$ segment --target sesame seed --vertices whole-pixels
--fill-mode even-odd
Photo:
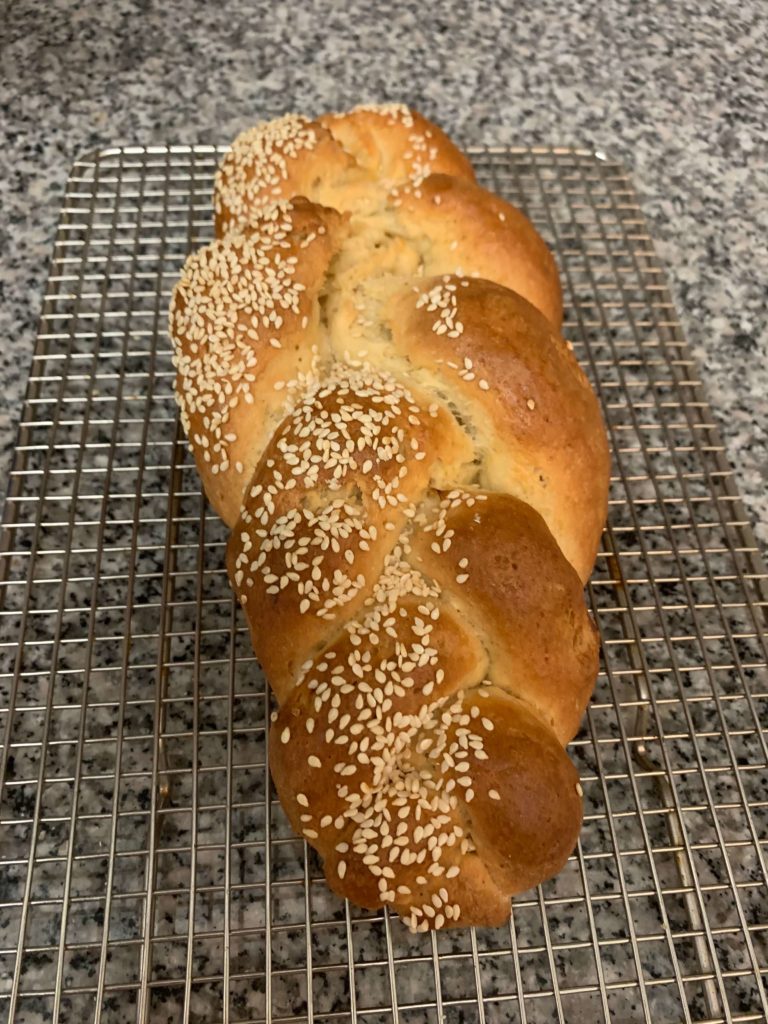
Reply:
[[[395,376],[366,364],[359,348],[328,363],[318,356],[298,370],[286,370],[294,351],[272,355],[298,327],[310,324],[287,238],[289,226],[250,243],[248,271],[259,277],[281,273],[280,302],[259,305],[258,287],[241,282],[251,301],[251,325],[238,342],[227,341],[228,395],[207,394],[213,404],[188,407],[213,423],[219,399],[252,402],[265,392],[256,385],[262,368],[250,359],[277,360],[286,379],[275,383],[277,394],[268,395],[270,415],[281,414],[270,460],[256,453],[255,485],[246,489],[235,575],[238,588],[254,585],[307,615],[308,645],[316,643],[309,626],[315,619],[338,620],[332,631],[344,641],[305,663],[297,680],[315,717],[304,719],[307,733],[328,744],[329,756],[306,755],[309,768],[333,767],[331,787],[335,818],[326,813],[319,821],[320,831],[334,826],[351,840],[335,847],[339,854],[352,849],[376,880],[381,903],[412,895],[408,886],[395,885],[400,866],[419,865],[416,900],[426,906],[410,908],[412,925],[439,928],[459,916],[440,883],[459,874],[459,866],[445,861],[475,848],[454,821],[461,799],[472,800],[471,758],[487,759],[472,716],[475,707],[438,689],[445,680],[435,629],[441,606],[441,586],[420,572],[409,544],[416,532],[431,525],[420,495],[432,476],[427,464],[417,482],[412,467],[435,456],[420,436],[429,417],[452,415],[435,401],[426,409]],[[446,274],[436,289],[420,283],[415,299],[425,327],[448,344],[464,332],[457,297],[466,282]],[[250,156],[269,151],[253,173],[273,176],[253,189],[280,195],[296,134],[317,134],[310,121],[286,124],[287,137],[263,134],[250,140]],[[440,557],[452,547],[449,510],[484,498],[459,489],[436,518],[430,547]],[[410,138],[410,194],[415,197],[434,157],[421,129]],[[222,419],[217,433],[207,426],[203,431],[212,463],[226,473],[235,420]],[[455,349],[453,370],[467,382],[475,381],[479,368]],[[245,270],[245,241],[225,250]],[[455,579],[460,585],[468,580],[469,559],[460,559]],[[317,839],[314,817],[306,814],[304,836]],[[282,224],[291,222],[290,203],[278,214]],[[308,809],[310,797],[299,792],[296,804]],[[346,860],[337,863],[338,878],[345,879]],[[206,357],[211,368],[219,355],[211,348]],[[201,337],[195,341],[201,354],[208,343]],[[280,740],[289,743],[291,730],[284,728]],[[366,334],[364,324],[351,348]],[[369,523],[373,509],[379,531]],[[321,224],[304,241],[325,230]]]

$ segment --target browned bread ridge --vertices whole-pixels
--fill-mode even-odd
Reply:
[[[361,215],[360,227],[409,240],[418,250],[423,274],[461,273],[487,278],[512,288],[543,312],[557,329],[562,323],[562,301],[558,273],[550,251],[521,211],[478,185],[469,162],[438,127],[412,111],[396,107],[376,108],[360,107],[348,113],[326,115],[315,121],[292,114],[245,131],[237,137],[217,172],[214,194],[216,236],[247,228],[252,217],[275,202],[301,196],[340,211]]]
[[[242,133],[220,166],[215,195],[217,240],[190,256],[174,293],[170,315],[181,417],[209,499],[232,530],[226,558],[232,585],[249,623],[253,645],[280,705],[270,733],[270,769],[290,823],[323,857],[328,882],[337,893],[367,907],[390,906],[415,930],[502,922],[509,913],[509,897],[557,873],[575,845],[582,817],[579,778],[563,747],[575,734],[596,678],[599,645],[581,593],[594,561],[606,512],[609,459],[598,403],[559,329],[562,303],[554,260],[523,213],[477,186],[468,161],[437,127],[406,108],[389,105],[311,120],[292,115]]]

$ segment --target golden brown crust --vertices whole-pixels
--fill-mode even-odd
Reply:
[[[282,707],[272,728],[271,765],[276,786],[293,826],[319,850],[332,887],[365,906],[391,905],[416,928],[429,920],[434,926],[498,921],[503,899],[558,871],[571,849],[581,820],[577,776],[558,739],[571,731],[590,695],[597,643],[584,608],[579,583],[538,515],[510,496],[456,491],[427,497],[384,560],[398,572],[375,571],[377,583],[322,643],[311,608],[305,609],[303,624],[294,614],[282,631],[307,654],[305,635],[314,629],[312,652],[298,672],[299,684],[278,687]],[[244,606],[256,633],[256,650],[263,662],[271,644],[269,630],[260,629],[263,606]]]
[[[559,872],[574,846],[581,822],[579,775],[551,731],[521,702],[490,685],[457,689],[462,670],[427,697],[416,687],[394,696],[388,717],[361,719],[357,703],[361,689],[336,685],[327,665],[348,655],[349,645],[342,641],[314,662],[304,681],[292,691],[270,730],[270,765],[277,790],[293,828],[312,843],[324,859],[327,879],[337,892],[366,907],[390,905],[414,927],[500,923],[508,912],[508,898]],[[468,661],[456,647],[458,666]]]
[[[292,115],[251,128],[239,136],[219,167],[214,198],[216,233],[220,238],[230,230],[248,231],[270,204],[300,195],[316,203],[357,214],[365,222],[374,219],[389,236],[404,236],[419,252],[426,275],[460,272],[493,280],[522,294],[559,329],[562,319],[562,299],[556,265],[547,246],[521,211],[476,184],[470,163],[438,127],[416,113],[398,105],[382,107],[360,107],[348,113],[325,115],[314,121]]]
[[[355,172],[354,160],[336,143],[331,134],[318,123],[297,115],[287,115],[282,118],[257,125],[238,136],[223,159],[217,172],[214,192],[214,220],[217,238],[232,230],[243,230],[250,221],[275,202],[289,200],[297,196],[305,196],[322,205],[333,205],[333,182],[340,178],[346,179],[351,194],[361,185],[369,185],[364,177]],[[331,183],[330,187],[322,187],[325,178]]]
[[[277,697],[284,699],[317,643],[359,611],[407,521],[407,512],[427,488],[435,461],[441,457],[450,462],[463,441],[454,421],[441,409],[430,411],[413,393],[392,378],[384,378],[361,371],[341,369],[310,390],[274,434],[251,481],[240,517],[228,543],[228,566],[235,593],[247,612],[254,646]],[[294,468],[305,468],[287,491],[283,487],[284,474]],[[337,446],[332,456],[327,452],[330,444]]]
[[[417,190],[404,190],[395,209],[397,221],[414,237],[421,235],[429,238],[430,244],[424,268],[426,276],[456,273],[484,278],[512,289],[530,302],[559,330],[562,320],[562,296],[557,268],[552,254],[530,222],[520,210],[472,182],[443,174],[431,174]]]
[[[471,163],[440,128],[417,112],[400,105],[373,105],[357,107],[346,113],[323,115],[318,119],[352,158],[376,179],[382,189],[405,185],[417,189],[430,174],[443,174],[473,182],[475,178]]]
[[[282,416],[285,385],[310,373],[322,346],[319,299],[327,270],[346,225],[338,212],[297,199],[262,212],[249,234],[232,234],[199,250],[190,257],[172,296],[169,321],[175,348],[176,394],[182,419],[208,499],[228,526],[233,526],[238,517],[242,495],[267,440]]]
[[[384,314],[395,349],[407,358],[411,371],[428,374],[441,393],[446,395],[469,426],[481,454],[483,485],[520,497],[538,511],[583,582],[588,578],[597,552],[607,507],[609,455],[599,406],[587,380],[569,349],[540,314],[517,294],[490,282],[446,277],[421,282],[415,295],[400,289]]]
[[[292,113],[273,121],[262,123],[238,135],[217,172],[214,196],[215,226],[219,237],[234,228],[241,228],[251,215],[270,203],[300,195],[342,211],[375,209],[393,186],[417,188],[428,174],[439,172],[475,180],[470,163],[439,128],[406,107],[390,105],[383,107],[360,107],[343,115],[323,115],[316,122]]]
[[[323,856],[327,880],[336,893],[367,907],[390,906],[415,930],[503,922],[511,896],[558,872],[576,842],[581,816],[579,779],[562,746],[577,729],[597,671],[597,640],[580,592],[595,554],[607,502],[608,456],[599,408],[581,369],[556,331],[562,306],[553,260],[523,214],[476,186],[468,162],[441,132],[406,108],[360,109],[347,115],[281,119],[238,140],[217,177],[217,230],[227,235],[190,258],[172,300],[170,321],[182,418],[208,497],[232,529],[227,555],[229,575],[280,708],[270,731],[270,766],[290,824]]]
[[[497,686],[528,704],[549,726],[563,745],[576,735],[583,712],[591,694],[598,667],[598,637],[584,605],[581,585],[540,516],[526,503],[504,494],[488,494],[487,500],[470,508],[462,502],[430,517],[424,530],[412,540],[415,564],[438,582],[458,610],[459,618],[483,638]],[[444,552],[436,532],[438,524],[442,533],[452,532],[451,548]]]
[[[494,729],[484,735],[484,748],[488,758],[473,765],[472,779],[477,798],[468,805],[469,826],[477,851],[501,891],[513,894],[524,891],[559,873],[575,846],[582,820],[581,789],[576,769],[549,729],[520,702],[494,691],[486,702],[475,696],[469,706],[480,706],[483,715],[493,722]]]

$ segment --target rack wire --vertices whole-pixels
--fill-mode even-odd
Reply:
[[[586,816],[578,848],[559,877],[516,899],[504,928],[413,936],[394,918],[345,905],[327,890],[314,854],[292,834],[270,786],[266,764],[269,696],[223,572],[224,528],[207,508],[177,425],[165,323],[170,290],[186,253],[209,238],[211,177],[220,151],[210,146],[106,149],[75,164],[65,197],[0,535],[0,1019],[17,1022],[416,1022],[743,1022],[768,1020],[768,799],[766,574],[633,189],[622,167],[590,150],[486,148],[471,151],[481,181],[524,207],[558,254],[566,292],[566,332],[602,399],[614,456],[609,525],[587,596],[602,635],[603,669],[582,730],[571,747],[584,787]]]

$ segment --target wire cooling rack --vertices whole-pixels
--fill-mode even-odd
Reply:
[[[209,237],[214,147],[110,149],[76,163],[67,190],[28,388],[0,541],[0,774],[0,1018],[20,1022],[449,1022],[764,1022],[768,1015],[768,753],[764,570],[631,185],[621,167],[588,150],[479,148],[471,153],[482,181],[524,207],[557,252],[566,291],[566,333],[602,398],[614,455],[610,519],[588,597],[602,635],[603,669],[583,729],[571,748],[584,787],[586,815],[578,849],[558,878],[515,900],[508,925],[498,929],[411,936],[395,918],[346,906],[327,890],[314,855],[292,834],[269,785],[265,728],[270,701],[223,571],[225,531],[206,505],[178,429],[165,327],[169,292],[186,253]]]

